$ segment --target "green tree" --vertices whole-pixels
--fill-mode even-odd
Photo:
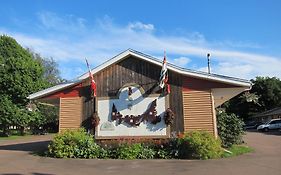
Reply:
[[[3,134],[6,136],[9,134],[9,126],[13,124],[15,120],[14,117],[18,112],[19,111],[18,107],[14,104],[13,103],[8,96],[4,94],[0,94],[0,129],[1,129]]]
[[[66,81],[67,80],[62,79],[60,75],[60,71],[59,71],[57,62],[51,57],[51,58],[42,57],[39,53],[35,53],[35,52],[28,48],[28,52],[33,56],[33,59],[37,61],[43,68],[43,77],[46,82],[48,82],[49,86],[53,86]]]
[[[12,38],[8,36],[2,35],[0,38],[0,94],[7,94],[12,102],[17,105],[21,106],[25,106],[28,101],[26,97],[30,94],[39,90],[47,86],[46,82],[43,78],[43,68],[38,62],[34,60],[32,56],[27,50],[23,48]]]
[[[40,119],[38,121],[37,119],[37,124],[33,125],[35,129],[35,126],[44,128],[46,130],[50,132],[57,132],[58,128],[59,121],[58,118],[59,111],[59,107],[55,106],[52,106],[44,104],[37,104],[37,107]]]
[[[232,99],[228,102],[224,104],[227,113],[234,113],[245,120],[246,120],[251,116],[264,111],[269,110],[276,107],[280,107],[281,105],[281,80],[275,77],[256,77],[256,79],[251,81],[253,85],[251,90],[248,92],[243,93],[240,95]]]
[[[31,126],[36,123],[39,126],[43,125],[46,119],[42,117],[41,113],[37,111],[33,112],[27,111],[26,107],[25,107],[28,102],[27,96],[32,93],[52,85],[57,82],[54,82],[57,77],[47,79],[53,75],[58,75],[57,68],[54,60],[45,60],[39,56],[39,54],[35,57],[29,50],[25,49],[18,44],[14,39],[8,36],[2,35],[0,38],[0,101],[1,108],[0,111],[0,130],[6,134],[7,134],[10,126],[17,126],[23,135],[26,126]]]
[[[253,86],[251,90],[251,92],[258,94],[260,96],[259,99],[259,104],[261,104],[257,106],[260,113],[260,111],[263,111],[268,110],[276,107],[280,107],[281,105],[281,82],[279,78],[273,77],[272,78],[268,77],[257,77],[256,80],[254,80],[252,81],[254,85]]]

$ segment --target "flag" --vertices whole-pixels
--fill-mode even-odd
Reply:
[[[164,89],[166,85],[167,94],[168,93],[170,93],[170,85],[168,83],[168,76],[167,63],[166,58],[166,54],[164,51],[164,57],[161,71],[159,81],[159,85],[161,89]]]
[[[96,84],[94,80],[93,76],[91,72],[90,67],[88,63],[87,59],[84,60],[86,60],[87,68],[88,66],[89,75],[91,82],[91,86],[90,84],[91,88],[92,94],[95,98],[96,96]]]

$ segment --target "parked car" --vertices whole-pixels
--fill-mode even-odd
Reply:
[[[257,130],[260,131],[265,131],[265,132],[269,130],[280,129],[281,129],[281,119],[273,119],[269,121],[264,124],[261,125],[257,127]]]
[[[260,122],[254,121],[248,121],[250,122],[246,122],[244,128],[244,130],[253,129],[257,129],[258,126],[264,123]]]

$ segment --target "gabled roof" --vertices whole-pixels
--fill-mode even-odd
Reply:
[[[168,63],[167,67],[168,69],[184,75],[186,75],[197,78],[204,79],[212,80],[229,84],[247,87],[251,85],[249,81],[247,80],[231,77],[214,74],[209,74],[205,72],[192,70],[190,69],[182,68],[173,64],[169,63]],[[98,72],[115,63],[119,62],[124,59],[130,56],[134,56],[136,57],[157,65],[162,66],[162,60],[160,60],[156,58],[138,51],[136,51],[132,49],[129,49],[119,54],[107,61],[91,70],[92,74],[94,74]],[[79,79],[84,79],[88,77],[88,73],[84,74],[77,78]]]
[[[228,84],[241,87],[249,88],[251,87],[251,83],[247,80],[231,77],[214,74],[204,73],[206,72],[192,70],[190,69],[182,68],[172,64],[168,63],[167,67],[168,69],[169,70],[174,71],[180,74],[196,78],[209,80]],[[98,66],[91,70],[92,74],[95,74],[99,72],[113,64],[117,63],[129,57],[130,56],[134,56],[138,58],[146,61],[156,65],[162,66],[162,60],[160,60],[156,58],[138,51],[131,49],[129,49],[117,55]],[[75,83],[77,83],[81,82],[89,76],[87,72],[80,76],[73,82],[66,83],[55,86],[35,93],[28,96],[29,99],[37,99],[48,94],[50,94],[66,88],[75,85]]]
[[[44,96],[52,94],[68,87],[74,86],[75,85],[81,82],[80,80],[75,80],[77,81],[64,82],[66,83],[59,84],[54,86],[37,92],[29,95],[27,98],[30,99],[37,99],[41,97],[45,97]]]

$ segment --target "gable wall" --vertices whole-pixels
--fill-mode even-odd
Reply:
[[[156,92],[152,92],[155,86],[157,86],[158,80],[160,75],[161,67],[137,58],[132,56],[131,56],[101,71],[94,75],[95,80],[97,85],[97,97],[115,97],[119,89],[126,84],[130,83],[134,83],[139,84],[143,88],[147,95]],[[171,93],[169,97],[170,108],[174,111],[176,117],[174,123],[171,127],[171,132],[183,132],[183,117],[182,98],[178,98],[182,96],[182,79],[180,74],[170,71],[169,72],[169,81],[171,88]],[[83,84],[89,85],[89,80]]]

